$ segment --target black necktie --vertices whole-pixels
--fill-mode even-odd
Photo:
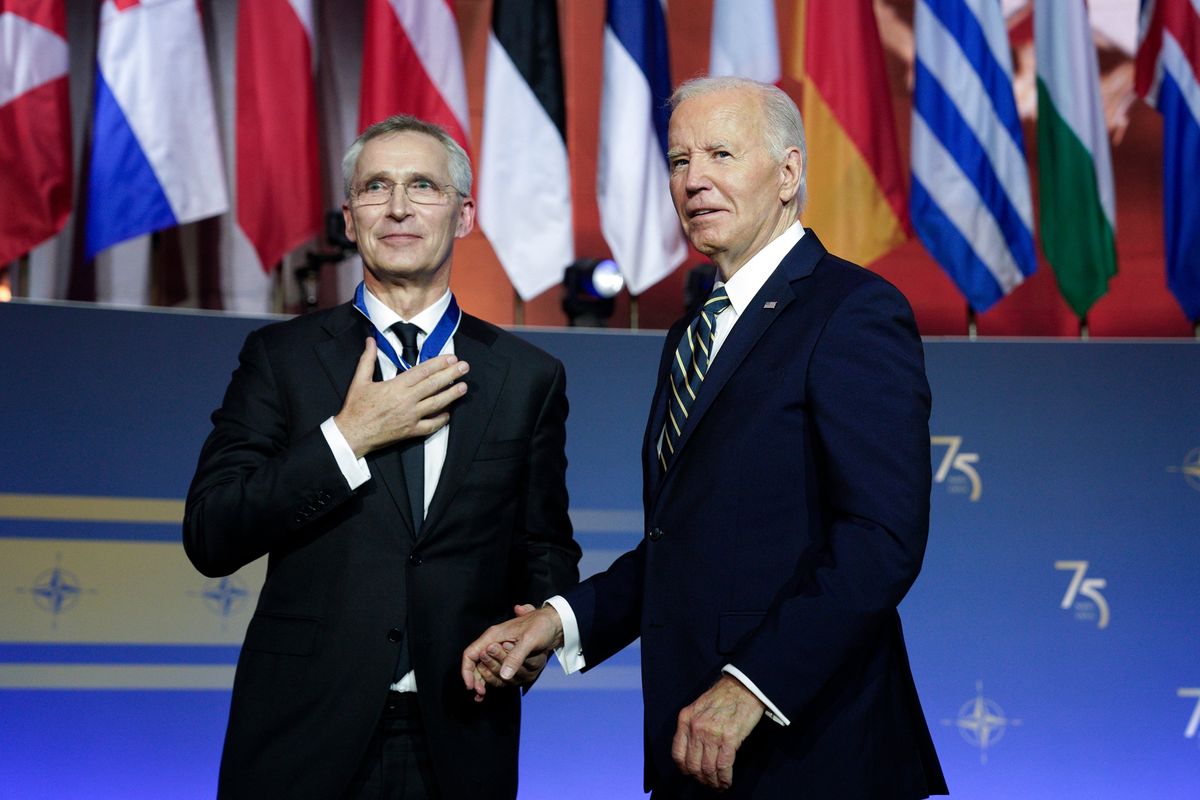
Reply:
[[[412,517],[414,533],[419,533],[423,521],[424,511],[424,439],[411,439],[402,446],[401,459]],[[400,340],[402,347],[401,356],[404,362],[411,366],[416,366],[419,356],[417,337],[420,329],[411,323],[400,322],[393,324],[392,329]],[[405,635],[400,644],[398,661],[394,675],[397,682],[412,670],[410,650],[405,627]]]
[[[423,521],[424,511],[424,456],[422,439],[414,439],[406,443],[401,452],[401,457],[415,534],[419,533]],[[416,366],[419,356],[417,337],[420,329],[411,323],[399,322],[391,326],[402,344],[402,358],[409,366]]]

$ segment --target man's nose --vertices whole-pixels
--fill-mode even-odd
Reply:
[[[412,203],[408,196],[404,185],[397,183],[392,188],[391,194],[387,202],[387,210],[389,215],[398,218],[402,218],[408,215],[411,211]]]
[[[707,166],[701,160],[691,160],[685,168],[684,183],[685,188],[690,194],[694,194],[698,192],[711,187],[711,183]]]

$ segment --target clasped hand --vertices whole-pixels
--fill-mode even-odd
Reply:
[[[467,362],[458,360],[454,355],[440,356],[417,365],[389,381],[375,382],[373,376],[377,355],[377,344],[369,337],[357,366],[341,410],[333,419],[357,458],[403,439],[424,438],[446,425],[449,420],[448,407],[467,392],[466,385],[457,381],[470,370]]]
[[[488,686],[497,687],[530,684],[545,666],[550,652],[562,644],[562,628],[558,613],[550,606],[535,610],[532,605],[514,606],[515,617],[503,623],[491,626],[463,651],[462,676],[467,689],[475,692],[476,702],[484,700]]]

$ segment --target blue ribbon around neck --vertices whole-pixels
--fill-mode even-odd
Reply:
[[[461,319],[461,311],[452,293],[449,305],[434,328],[428,335],[420,348],[417,363],[421,363],[437,356],[456,331]],[[406,371],[412,367],[397,353],[392,345],[371,319],[365,304],[365,285],[361,281],[355,292],[354,307],[371,322],[373,334],[378,347],[396,367],[399,373]]]

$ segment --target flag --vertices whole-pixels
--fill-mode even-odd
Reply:
[[[285,254],[321,231],[322,213],[318,159],[316,102],[313,78],[313,9],[311,0],[256,0],[238,3],[236,83],[236,198],[238,223],[256,250],[262,268],[270,272]]]
[[[359,131],[394,114],[408,114],[442,126],[465,149],[469,150],[469,119],[462,53],[457,22],[451,0],[368,0],[366,8],[359,121]]]
[[[223,213],[229,208],[208,64],[200,17],[195,0],[106,0],[101,7],[88,197],[85,253],[88,259],[116,243],[153,231]]]
[[[1010,50],[999,0],[917,0],[915,15],[915,77],[911,136],[912,158],[910,209],[913,225],[928,251],[950,275],[976,311],[984,311],[1023,282],[1037,267],[1032,235],[1032,203],[1021,128],[1013,94]]]
[[[1097,300],[1106,293],[1109,278],[1116,273],[1115,232],[1115,193],[1110,152],[1099,85],[1097,57],[1084,0],[1061,0],[1051,3],[1045,1],[1034,3],[1034,25],[1038,102],[1039,229],[1043,250],[1052,266],[1062,295],[1081,320]]]
[[[597,181],[601,229],[631,293],[637,295],[672,272],[687,256],[678,219],[671,202],[666,147],[669,97],[671,89],[664,10],[658,0],[607,0],[607,17],[603,46],[603,75]]]
[[[1195,185],[1200,172],[1200,0],[1143,0],[1139,50],[1136,61],[1136,87],[1139,94],[1163,115],[1164,187],[1164,226],[1165,230],[1167,283],[1188,318],[1194,322],[1200,321],[1200,198]]]
[[[796,46],[790,71],[803,86],[801,109],[810,154],[807,171],[808,204],[804,212],[804,223],[817,230],[832,252],[861,264],[869,264],[912,236],[887,74],[872,0],[851,0],[837,4],[814,0],[803,4],[796,18]]]
[[[478,220],[520,297],[527,300],[562,282],[564,269],[574,258],[572,210],[569,169],[565,139],[565,109],[556,0],[494,0],[488,48],[478,205]]]
[[[0,132],[0,196],[11,199],[0,218],[0,266],[14,260],[61,230],[71,209],[72,164],[65,9],[62,0],[0,0]]]
[[[753,79],[764,83],[778,85],[781,75],[774,0],[714,0],[709,73],[714,76],[736,76]]]

